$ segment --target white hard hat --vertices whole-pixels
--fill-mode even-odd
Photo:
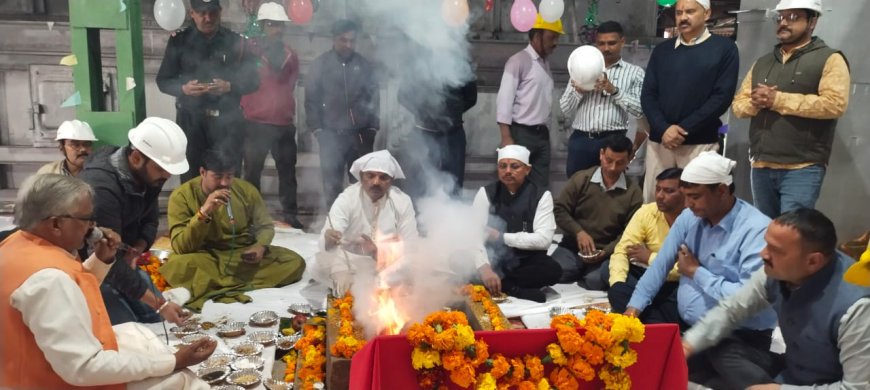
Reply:
[[[281,5],[276,3],[268,2],[261,5],[258,11],[257,20],[268,20],[284,22],[291,22],[287,15],[284,9]]]
[[[88,123],[78,120],[73,120],[69,121],[64,121],[59,127],[57,131],[55,140],[68,140],[91,141],[98,141],[94,134],[92,129]]]
[[[603,55],[600,50],[593,46],[589,45],[584,45],[576,49],[570,54],[567,65],[570,77],[573,80],[584,90],[592,90],[597,80],[605,70],[605,61]]]
[[[822,13],[823,12],[821,0],[781,0],[776,6],[775,10],[778,11],[789,9],[807,9],[812,10],[818,13]]]
[[[129,131],[128,138],[131,144],[138,150],[171,174],[179,175],[188,171],[189,167],[186,157],[187,138],[181,128],[173,121],[157,117],[148,117],[137,126]]]

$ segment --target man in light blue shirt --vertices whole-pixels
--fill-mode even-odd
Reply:
[[[681,189],[685,198],[687,208],[674,223],[654,262],[641,278],[625,313],[637,316],[647,308],[666,280],[668,273],[676,263],[681,276],[677,296],[677,307],[683,329],[694,324],[722,300],[738,291],[763,264],[760,254],[765,245],[764,236],[770,219],[750,204],[735,197],[731,172],[736,163],[714,152],[703,152],[686,166],[681,177]],[[776,322],[775,313],[769,309],[743,322],[740,329],[715,347],[693,357],[689,362],[690,380],[717,389],[743,389],[754,384],[770,382],[774,363],[769,353],[771,334]]]

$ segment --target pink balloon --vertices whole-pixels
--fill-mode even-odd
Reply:
[[[313,6],[310,0],[286,0],[288,15],[292,22],[299,24],[307,24],[312,19],[313,13]]]
[[[531,0],[515,0],[512,6],[510,14],[511,22],[515,29],[521,32],[527,32],[532,28],[535,22],[537,14],[537,10]]]

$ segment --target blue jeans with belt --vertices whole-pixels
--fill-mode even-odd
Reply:
[[[592,132],[581,131],[575,129],[569,138],[567,159],[566,164],[566,174],[568,178],[578,171],[587,169],[600,164],[599,153],[604,144],[605,139],[610,136],[616,134],[626,135],[627,130],[623,130]]]
[[[751,185],[754,204],[757,208],[770,218],[776,218],[781,214],[801,207],[814,208],[819,195],[822,183],[827,169],[822,165],[817,164],[798,169],[751,168]]]

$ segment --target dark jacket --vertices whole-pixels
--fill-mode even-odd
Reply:
[[[159,91],[177,97],[177,108],[195,111],[201,109],[236,110],[239,106],[241,96],[255,91],[259,84],[254,58],[245,49],[247,44],[244,38],[231,30],[221,27],[211,39],[207,38],[197,30],[195,26],[190,26],[172,34],[168,41],[166,49],[156,80]],[[201,83],[209,83],[216,78],[231,82],[231,91],[221,96],[204,95],[196,97],[184,95],[181,87],[191,80],[197,80]]]
[[[281,42],[270,43],[264,39],[250,39],[249,51],[259,59],[258,68],[260,83],[259,87],[256,91],[241,98],[241,105],[246,119],[253,122],[281,126],[289,125],[293,123],[296,107],[294,91],[299,75],[299,58],[291,48]]]
[[[98,226],[109,228],[118,233],[125,244],[133,245],[142,238],[146,243],[146,250],[154,242],[159,222],[158,197],[162,188],[136,189],[137,185],[132,177],[125,152],[126,148],[106,147],[95,152],[87,161],[83,170],[78,177],[89,184],[94,189],[94,214]],[[147,286],[142,278],[123,261],[116,261],[104,281],[136,301],[144,294]],[[118,259],[122,257],[124,253],[118,253]]]
[[[772,110],[764,109],[752,118],[750,125],[750,158],[755,161],[761,161],[785,164],[797,164],[809,162],[820,164],[827,164],[831,153],[837,123],[837,119],[818,119],[794,116],[784,116]],[[814,37],[810,44],[794,52],[785,63],[782,62],[781,45],[777,45],[772,52],[760,58],[753,67],[752,85],[763,83],[776,86],[779,91],[787,93],[818,94],[818,89],[826,62],[831,55],[842,53],[827,46],[821,39]]]
[[[444,132],[461,128],[463,124],[462,115],[477,103],[477,85],[475,79],[467,81],[464,85],[440,87],[437,91],[427,87],[420,88],[420,84],[417,80],[405,79],[400,86],[398,93],[398,100],[400,104],[411,112],[415,117],[416,125],[426,130]]]
[[[380,128],[379,115],[379,90],[373,65],[358,53],[353,53],[349,59],[343,61],[333,49],[313,60],[309,73],[306,77],[305,92],[305,105],[307,124],[310,130],[320,129],[341,130]]]

